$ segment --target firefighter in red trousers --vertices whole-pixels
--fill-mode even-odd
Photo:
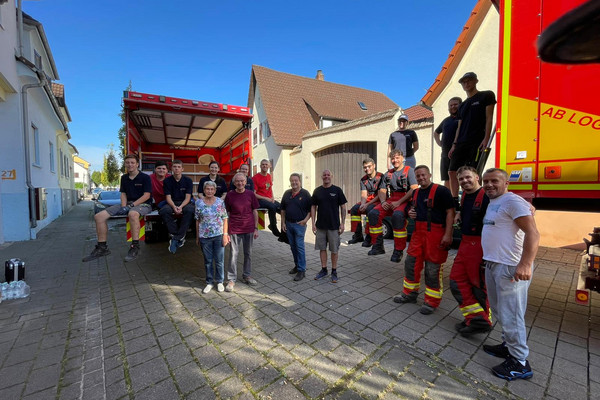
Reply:
[[[394,238],[394,251],[390,261],[395,262],[400,262],[406,245],[406,224],[405,209],[411,197],[412,191],[418,187],[415,175],[414,170],[408,166],[404,166],[404,158],[401,150],[392,150],[390,154],[391,163],[395,167],[385,173],[379,191],[379,198],[381,203],[368,213],[368,219],[370,226],[370,231],[372,248],[367,255],[372,255],[385,254],[385,250],[383,244],[383,231],[382,224],[385,217],[391,215]],[[389,198],[386,198],[389,190]]]
[[[446,261],[449,248],[452,242],[452,232],[455,213],[452,195],[449,189],[443,186],[431,183],[431,174],[429,168],[424,165],[420,165],[415,168],[415,173],[419,188],[414,190],[411,208],[408,215],[415,220],[415,230],[412,235],[405,263],[405,275],[403,287],[403,293],[394,297],[394,302],[401,303],[416,303],[420,285],[421,271],[425,269],[425,301],[419,312],[426,315],[433,313],[440,303],[443,291],[442,284],[442,264]]]
[[[360,182],[361,194],[361,201],[353,206],[350,211],[351,217],[351,231],[354,232],[352,239],[348,241],[348,244],[363,242],[363,247],[369,247],[371,244],[371,237],[369,231],[369,227],[368,221],[365,230],[365,237],[363,237],[361,215],[367,215],[380,201],[378,193],[382,180],[383,174],[376,171],[376,166],[375,162],[372,158],[368,158],[363,161],[363,169],[365,173]]]
[[[468,166],[463,166],[457,170],[458,181],[463,191],[460,210],[456,215],[455,222],[461,222],[462,239],[450,275],[450,288],[453,295],[459,304],[464,320],[456,325],[456,329],[462,336],[467,337],[477,333],[485,333],[492,329],[489,307],[485,285],[485,271],[481,269],[483,253],[481,245],[481,234],[483,226],[483,220],[489,201],[479,183],[479,177],[475,168]]]

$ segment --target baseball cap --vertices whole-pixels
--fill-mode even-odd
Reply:
[[[408,123],[409,119],[408,116],[406,114],[402,114],[398,117],[398,121],[400,121],[402,119],[406,120]]]
[[[460,78],[458,82],[461,83],[462,83],[463,80],[468,79],[477,79],[477,75],[473,72],[467,72]]]

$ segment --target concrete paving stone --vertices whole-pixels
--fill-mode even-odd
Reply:
[[[147,322],[138,326],[133,327],[129,326],[121,326],[121,331],[123,340],[127,341],[138,338],[142,336],[152,334],[152,327]]]
[[[6,367],[0,369],[0,376],[3,383],[0,387],[10,386],[23,383],[25,382],[33,366],[33,362],[24,362],[22,363]]]
[[[157,345],[157,341],[153,334],[147,334],[142,336],[133,338],[129,340],[124,341],[125,348],[126,354],[133,354],[140,351],[153,347]],[[164,344],[169,343],[167,339],[160,340],[165,337],[167,335],[157,338],[163,349],[173,346],[167,346]]]
[[[103,358],[101,357],[97,357],[97,358],[84,361],[83,366],[83,373],[87,373],[98,370],[103,368]]]
[[[311,299],[311,300],[303,304],[304,308],[305,309],[311,311],[320,315],[323,311],[327,310],[328,308],[322,304],[314,300],[314,298],[315,294],[309,294],[310,290],[310,289],[302,293]]]
[[[291,328],[288,330],[299,338],[306,343],[312,343],[321,338],[326,334],[324,331],[318,328],[313,325],[305,323],[302,323]]]
[[[56,395],[56,398],[59,398],[63,400],[71,400],[80,399],[82,394],[81,385],[78,381],[78,383],[74,383],[60,388],[60,393]]]
[[[334,384],[336,382],[346,374],[346,371],[333,363],[332,360],[320,354],[317,354],[306,362],[307,366],[316,373],[327,382],[330,384]]]
[[[327,390],[328,384],[320,378],[313,374],[311,374],[298,384],[299,388],[303,390],[310,398],[321,398],[320,396]],[[296,398],[305,398],[303,396]],[[279,382],[272,385],[279,384]]]
[[[356,368],[364,359],[365,361],[365,355],[344,344],[342,344],[335,350],[328,354],[328,358],[334,361],[337,365],[347,369],[348,370]]]
[[[175,380],[182,393],[189,393],[207,385],[206,379],[201,369],[193,361],[180,367],[174,370]]]
[[[391,375],[396,377],[404,372],[414,358],[411,355],[404,351],[399,348],[393,348],[387,353],[383,355],[380,359],[380,364],[381,368]]]
[[[312,322],[312,326],[313,325],[324,331],[326,331],[334,325],[332,322],[325,318],[321,318]]]
[[[179,393],[176,387],[171,379],[166,379],[158,383],[152,385],[145,389],[135,393],[135,397],[138,398],[152,400],[157,400],[172,399],[179,398]]]
[[[133,332],[134,333],[141,329],[145,329],[149,328],[148,320],[146,316],[144,316],[134,320],[123,323],[121,321],[120,328],[121,332],[125,333],[129,332]]]
[[[116,382],[123,380],[125,376],[124,374],[124,370],[122,366],[118,366],[118,367],[110,369],[111,370],[105,369],[105,383],[107,387]]]
[[[333,323],[333,324],[337,324],[340,325],[346,323],[349,319],[349,317],[347,317],[339,313],[337,309],[329,309],[331,310],[324,311],[321,315],[322,317],[327,319]]]
[[[347,344],[351,344],[357,340],[358,340],[358,336],[355,334],[340,326],[335,325],[327,330],[329,335],[333,336],[342,342]]]
[[[20,329],[20,327],[15,327],[15,326],[11,324],[10,328],[12,329],[2,332],[0,332],[0,343],[11,342],[11,343],[15,341],[19,335]]]
[[[13,348],[7,355],[2,366],[6,367],[25,362],[34,360],[35,356],[36,356],[35,351],[35,346],[21,346],[23,347]]]
[[[282,326],[269,317],[264,317],[254,321],[260,329],[266,333],[267,334],[272,334],[282,329]]]
[[[565,332],[570,334],[584,338],[588,337],[589,331],[587,324],[583,325],[579,323],[571,321],[563,321],[563,324],[561,326],[561,332]]]
[[[277,370],[268,364],[257,369],[252,373],[245,378],[245,381],[250,383],[254,391],[259,391],[277,380],[282,377],[282,374]]]
[[[556,356],[560,357],[573,362],[577,363],[581,365],[588,365],[588,355],[587,346],[583,347],[578,346],[561,340],[558,340],[556,348]]]
[[[440,351],[443,347],[440,345],[425,338],[421,338],[415,343],[415,347],[423,351],[427,352],[431,354],[435,354]]]
[[[431,383],[433,383],[436,379],[442,372],[437,368],[437,364],[431,361],[424,361],[419,358],[415,358],[408,367],[408,372],[411,373],[419,378]]]
[[[61,343],[61,345],[51,348],[44,349],[39,351],[38,352],[35,362],[35,368],[39,368],[47,366],[59,364],[62,360],[64,353],[64,344]]]
[[[584,400],[588,398],[587,393],[587,385],[583,385],[568,378],[567,378],[554,374],[550,378],[550,382],[546,390],[547,395],[556,397],[557,399]]]
[[[551,346],[547,346],[543,344],[538,343],[532,340],[531,340],[527,343],[531,353],[538,353],[545,356],[553,358],[555,354],[555,347]]]
[[[588,351],[593,355],[600,355],[600,339],[590,338],[588,340]]]
[[[299,325],[305,322],[301,317],[289,311],[285,311],[273,317],[274,320],[285,328],[289,329]]]
[[[545,345],[551,347],[555,347],[557,340],[558,332],[545,329],[537,327],[532,327],[532,328],[528,337],[528,340],[537,342]]]
[[[422,337],[422,333],[420,333],[402,324],[403,325],[398,325],[388,331],[389,335],[399,340],[404,341],[408,343],[414,343]]]
[[[533,326],[544,329],[554,331],[558,331],[558,330],[560,326],[560,319],[559,321],[538,317],[536,317],[533,321]]]
[[[157,341],[163,351],[167,349],[177,345],[181,343],[181,337],[178,333],[173,331],[164,335],[154,338],[153,335],[147,335],[141,340],[135,339],[130,342],[137,340],[136,344],[139,350],[155,346]],[[128,348],[127,341],[126,343],[126,350]],[[127,351],[129,354],[130,352],[128,349]],[[146,344],[144,348],[144,343]]]
[[[60,369],[57,365],[53,365],[31,371],[31,372],[27,380],[24,394],[26,395],[48,389],[49,388],[56,388],[59,380],[60,374]]]
[[[376,398],[383,393],[392,380],[390,376],[384,371],[378,368],[372,368],[361,376],[351,387],[351,389],[356,391],[367,398]]]
[[[304,361],[314,356],[317,352],[314,348],[304,343],[300,343],[299,345],[293,348],[290,352],[297,358],[303,361]]]
[[[270,335],[270,337],[278,343],[283,347],[287,349],[288,351],[295,347],[303,341],[291,333],[283,329]]]
[[[187,400],[203,400],[216,398],[216,394],[210,386],[206,385],[199,388],[190,393],[187,393],[184,398]]]
[[[244,384],[240,379],[233,375],[232,377],[223,382],[218,386],[217,386],[216,390],[219,396],[224,399],[234,398],[234,397],[247,389]]]
[[[554,362],[552,370],[553,374],[566,378],[574,382],[578,383],[582,385],[587,385],[587,363],[585,366],[563,359],[559,357],[554,358]]]
[[[430,387],[426,383],[418,379],[414,376],[410,374],[404,374],[396,379],[395,384],[392,389],[392,393],[398,395],[402,399],[420,399],[425,398],[424,395]],[[386,395],[385,399],[389,398]]]
[[[460,382],[446,375],[443,375],[438,378],[433,386],[429,390],[427,394],[429,398],[435,399],[454,398],[458,399],[462,398],[467,399],[474,399],[478,397],[479,393],[475,388],[467,386],[462,382]]]
[[[310,374],[309,369],[304,365],[297,361],[295,361],[284,368],[283,372],[284,376],[287,380],[295,383],[299,383],[301,381]]]
[[[266,355],[267,360],[272,363],[276,366],[280,368],[284,367],[291,363],[294,359],[292,355],[286,350],[282,347],[279,346],[269,351]]]
[[[338,347],[342,344],[338,339],[329,333],[328,334],[313,344],[313,346],[316,350],[325,355],[329,353]]]
[[[271,338],[259,331],[259,333],[254,335],[251,339],[251,345],[255,348],[260,352],[266,352],[278,345]]]
[[[286,308],[281,306],[280,304],[273,302],[269,302],[261,301],[256,303],[255,302],[255,306],[259,308],[265,314],[269,316],[272,316],[277,315],[287,310],[286,309]]]
[[[129,374],[131,381],[133,391],[137,392],[164,379],[168,378],[170,375],[166,364],[162,358],[156,358],[145,363],[129,368]]]
[[[491,367],[499,364],[503,361],[501,359],[492,356],[488,356],[484,364],[477,362],[480,361],[475,359],[468,361],[464,369],[472,375],[477,379],[484,382],[493,382],[494,385],[499,386],[504,385],[504,381],[498,378],[495,378],[491,371]]]
[[[222,354],[229,354],[239,349],[247,346],[247,343],[244,338],[238,335],[230,338],[226,341],[219,343],[219,348]],[[216,340],[213,342],[217,342]]]
[[[349,306],[356,308],[363,311],[369,310],[377,306],[379,303],[375,301],[365,297],[361,297],[350,302]],[[372,290],[370,288],[366,288],[368,293]]]
[[[161,336],[165,334],[170,333],[172,332],[174,328],[173,323],[169,320],[170,321],[165,321],[155,324],[153,323],[151,326],[156,336]]]
[[[367,326],[380,319],[380,316],[372,311],[370,310],[366,310],[368,311],[364,311],[357,315],[352,317],[354,321],[358,322],[363,325]]]
[[[182,345],[178,345],[169,349],[163,352],[169,364],[169,368],[173,369],[193,361],[194,357],[186,346]]]
[[[218,386],[222,382],[232,376],[235,376],[235,372],[228,363],[223,362],[210,369],[205,372],[207,377],[213,386]]]
[[[55,397],[56,393],[56,389],[54,388],[50,388],[44,390],[38,391],[34,393],[25,393],[22,399],[27,400],[49,399]]]
[[[209,369],[223,362],[224,358],[222,354],[216,349],[212,345],[207,345],[194,350],[193,352],[197,359],[202,369],[205,370]]]

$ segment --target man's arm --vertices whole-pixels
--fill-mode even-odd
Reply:
[[[186,206],[186,205],[190,203],[191,198],[191,194],[187,193],[186,193],[184,201],[181,203],[180,208],[182,208]]]
[[[406,194],[396,202],[395,201],[392,205],[394,209],[395,208],[399,206],[405,202],[411,199],[415,188],[418,187],[418,185],[413,185],[416,186],[414,189],[411,185],[411,187],[407,193],[406,191]]]
[[[492,123],[493,119],[493,115],[495,104],[492,104],[487,106],[486,107],[485,111],[486,115],[485,136],[482,142],[479,146],[480,150],[484,150],[487,146],[491,135]]]
[[[165,195],[165,199],[168,205],[174,210],[176,210],[177,207],[174,203],[170,194],[166,194],[168,195]]]
[[[144,194],[139,198],[135,201],[133,202],[134,206],[137,206],[147,201],[151,196],[151,192],[144,192]]]
[[[280,228],[281,232],[286,232],[286,228],[285,217],[286,213],[284,209],[281,209],[280,215],[281,217],[281,223]]]
[[[378,195],[379,199],[382,204],[386,202],[387,198],[387,188],[381,188],[380,190],[379,188]]]
[[[388,145],[387,158],[387,167],[390,168],[391,166],[391,161],[390,154],[393,148],[393,146],[390,142]]]
[[[448,153],[448,157],[451,158],[451,157],[454,152],[459,135],[459,133],[461,125],[461,120],[459,120],[453,142],[452,146]]]
[[[312,229],[313,233],[316,233],[316,215],[317,207],[316,205],[312,205],[311,207],[310,216],[312,220]]]
[[[532,269],[532,265],[536,255],[539,243],[540,235],[537,229],[533,216],[529,215],[515,219],[514,221],[517,225],[524,233],[523,250],[521,259],[516,268],[514,277],[516,281],[523,280],[527,280],[531,279]]]
[[[413,136],[412,145],[413,153],[416,153],[419,148],[419,143],[418,138],[415,132],[410,136]]]
[[[442,145],[440,134],[440,132],[435,131],[434,134],[434,138],[437,145],[441,147]]]
[[[453,239],[452,235],[453,231],[453,226],[455,214],[454,208],[450,208],[446,210],[445,232],[440,244],[440,248],[448,248],[451,246]]]
[[[126,207],[127,205],[127,197],[126,193],[122,192],[121,193],[120,195],[121,207]]]
[[[345,228],[346,209],[346,204],[344,204],[340,206],[340,213],[341,221],[339,230],[339,234],[341,234],[344,232]]]
[[[257,209],[253,209],[253,214],[255,225],[254,235],[254,239],[257,239],[258,237],[259,232],[258,227],[258,213]]]

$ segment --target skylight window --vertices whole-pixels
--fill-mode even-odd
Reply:
[[[367,110],[367,106],[363,103],[365,102],[360,102],[359,100],[358,104],[362,110]]]

